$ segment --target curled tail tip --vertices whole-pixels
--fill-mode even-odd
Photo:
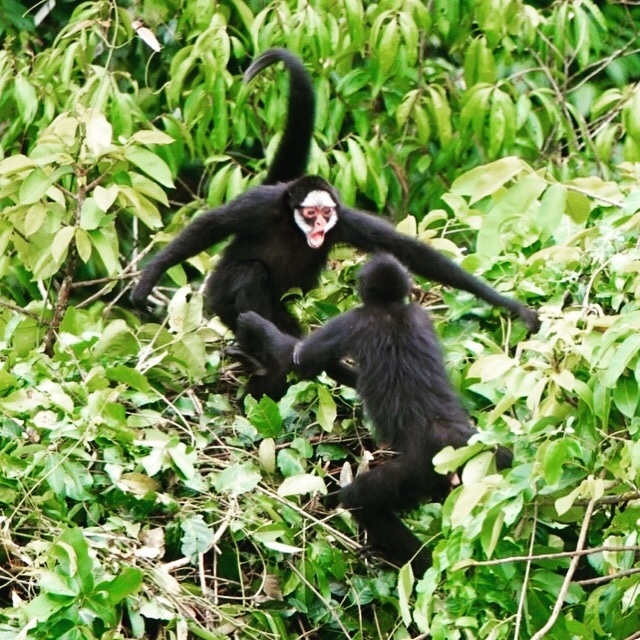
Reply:
[[[288,69],[297,69],[307,73],[303,63],[296,55],[286,49],[279,47],[275,47],[267,50],[254,59],[243,75],[243,79],[245,83],[249,82],[265,68],[277,62],[281,61],[285,63]]]

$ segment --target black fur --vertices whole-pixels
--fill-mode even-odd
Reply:
[[[411,561],[414,571],[421,575],[430,564],[430,555],[420,541],[398,517],[397,512],[411,508],[428,499],[443,500],[450,488],[449,478],[435,473],[432,457],[447,445],[458,447],[466,444],[475,431],[470,426],[469,419],[448,379],[439,344],[428,314],[419,306],[405,301],[411,285],[408,275],[396,259],[389,255],[375,256],[362,270],[359,279],[359,288],[364,304],[335,318],[300,342],[283,333],[256,313],[242,314],[238,321],[237,335],[241,348],[248,350],[282,377],[292,367],[301,378],[309,378],[332,366],[338,358],[352,358],[358,367],[357,390],[373,425],[376,440],[398,454],[392,460],[356,477],[352,483],[340,491],[341,502],[367,531],[369,543],[377,554],[398,565]],[[511,453],[501,447],[498,451],[498,465],[501,469],[511,463]]]
[[[197,217],[171,242],[147,264],[131,296],[132,302],[142,308],[155,283],[166,270],[231,236],[231,241],[205,285],[205,297],[208,311],[218,315],[224,324],[235,332],[238,313],[251,310],[274,322],[280,329],[294,336],[300,336],[300,327],[282,302],[282,295],[291,288],[298,287],[305,293],[316,285],[321,271],[326,264],[329,251],[334,245],[347,244],[366,251],[387,251],[394,255],[412,271],[424,277],[474,294],[492,304],[501,306],[520,316],[530,329],[535,330],[539,324],[535,311],[499,293],[423,242],[398,232],[384,219],[342,205],[334,188],[318,176],[306,176],[291,182],[254,187],[230,202]],[[336,199],[338,220],[335,226],[327,232],[323,245],[317,249],[310,248],[293,218],[293,208],[300,203],[308,192],[320,188],[328,191]],[[270,387],[271,375],[251,382],[250,392],[256,395],[267,394],[277,398],[282,392]],[[280,381],[279,388],[284,389],[284,381]]]
[[[315,95],[312,81],[305,67],[297,57],[285,49],[275,48],[266,51],[254,60],[244,75],[245,82],[249,82],[263,69],[279,61],[284,62],[289,72],[289,97],[285,130],[275,155],[263,183],[267,185],[290,181],[302,176],[306,170],[312,139],[315,116]]]

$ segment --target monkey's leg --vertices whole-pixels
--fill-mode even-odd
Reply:
[[[425,497],[426,490],[423,475],[414,465],[409,456],[401,455],[394,459],[358,476],[353,483],[343,488],[340,493],[341,504],[350,510],[357,522],[366,529],[369,544],[376,554],[398,566],[410,561],[416,575],[422,575],[431,564],[431,554],[417,537],[394,512],[416,506],[419,502],[420,496]]]

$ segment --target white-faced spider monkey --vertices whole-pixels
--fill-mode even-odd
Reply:
[[[389,447],[396,454],[392,459],[358,475],[353,482],[340,490],[340,501],[367,532],[368,545],[374,553],[399,566],[410,561],[415,574],[421,576],[431,563],[431,554],[396,514],[429,499],[443,500],[450,489],[450,479],[435,472],[432,457],[446,446],[463,447],[475,432],[448,378],[439,344],[428,313],[417,304],[407,302],[411,286],[408,273],[392,255],[378,254],[359,271],[358,289],[363,305],[337,316],[302,340],[291,337],[255,312],[242,313],[238,318],[237,337],[241,347],[251,353],[271,371],[284,376],[293,369],[300,378],[309,379],[333,364],[336,359],[349,358],[355,361],[358,372],[356,388],[373,426],[375,443]],[[502,468],[511,465],[511,452],[501,447],[497,451],[497,467]]]
[[[264,184],[253,188],[224,205],[208,211],[197,217],[146,265],[131,297],[133,304],[143,308],[153,287],[166,270],[231,236],[232,240],[223,251],[221,258],[205,285],[205,300],[208,311],[218,315],[224,324],[235,332],[238,314],[250,310],[275,323],[278,328],[293,336],[301,336],[300,325],[287,310],[281,298],[292,287],[306,292],[316,286],[332,246],[346,244],[362,250],[390,252],[412,271],[427,279],[468,291],[492,304],[501,306],[520,316],[530,330],[537,330],[538,320],[536,312],[517,301],[502,295],[426,244],[398,232],[387,222],[375,216],[344,205],[333,187],[319,176],[304,176],[312,134],[315,99],[310,78],[299,59],[282,49],[265,51],[248,69],[246,77],[251,78],[262,69],[278,60],[284,61],[290,73],[290,90],[288,116],[284,136]],[[286,389],[286,381],[272,375],[254,376],[249,380],[247,391],[256,397],[266,394],[278,399]],[[345,383],[352,383],[352,372],[337,364],[332,374]]]

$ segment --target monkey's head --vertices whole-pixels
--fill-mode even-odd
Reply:
[[[293,212],[295,222],[305,235],[309,247],[316,249],[320,248],[324,243],[325,235],[338,221],[337,207],[338,203],[338,196],[332,186],[323,179],[317,176],[306,176],[293,182],[288,190],[289,204]]]
[[[411,288],[411,280],[406,270],[396,258],[389,254],[383,253],[374,256],[361,269],[358,278],[358,292],[364,304],[389,304],[402,302],[409,296]]]

